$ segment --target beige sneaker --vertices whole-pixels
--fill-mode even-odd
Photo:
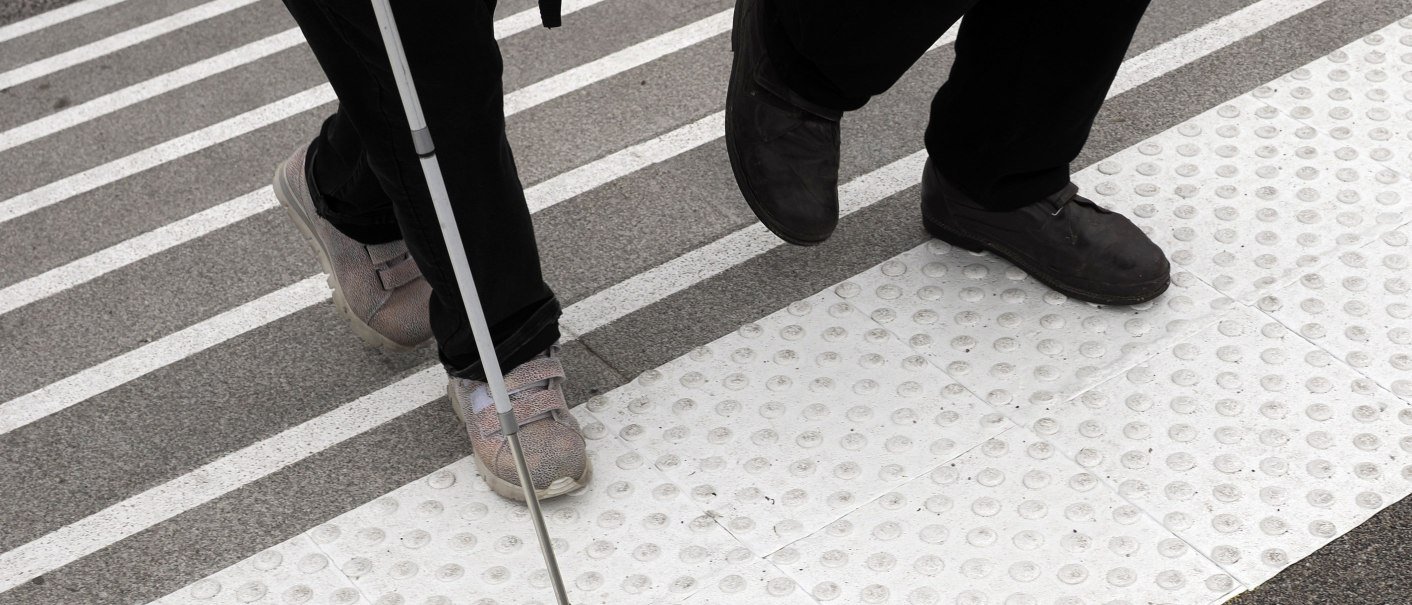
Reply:
[[[520,438],[536,494],[540,500],[566,494],[584,487],[592,474],[579,424],[569,411],[561,386],[565,375],[556,345],[543,354],[515,368],[504,377],[520,430]],[[513,457],[484,382],[452,377],[448,389],[448,395],[457,414],[465,424],[473,446],[477,469],[493,491],[503,497],[519,501],[524,499]]]
[[[297,150],[276,169],[272,185],[277,198],[287,210],[314,251],[326,274],[336,308],[346,317],[359,337],[372,346],[401,351],[407,351],[432,342],[428,305],[432,289],[423,277],[402,240],[376,245],[364,245],[340,232],[316,213],[305,175],[306,145]]]

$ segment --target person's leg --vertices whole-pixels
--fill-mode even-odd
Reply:
[[[767,21],[765,47],[780,78],[792,91],[815,103],[839,111],[860,109],[872,97],[887,91],[976,0],[919,0],[888,2],[858,2],[854,0],[763,0]]]
[[[1069,296],[1102,304],[1136,304],[1155,298],[1168,288],[1171,268],[1161,249],[1128,219],[1082,198],[1070,180],[1070,164],[1084,144],[1148,0],[981,0],[963,19],[951,75],[934,100],[926,141],[929,156],[922,183],[922,221],[932,235],[969,250],[986,250],[1007,259],[1043,283]]]
[[[412,349],[433,341],[427,309],[432,290],[412,259],[397,224],[392,201],[369,170],[360,135],[346,111],[341,108],[326,120],[318,136],[292,153],[276,170],[271,187],[315,254],[328,278],[335,309],[347,320],[355,333],[372,346],[397,350]],[[342,74],[341,62],[353,54],[330,14],[311,1],[291,3],[289,7],[317,56],[324,59],[330,73]]]
[[[1070,180],[1070,163],[1081,151],[1149,0],[982,0],[965,14],[956,44],[956,58],[949,77],[934,99],[925,144],[933,164],[954,184],[987,207],[1000,211],[1022,207],[1062,189]]]
[[[340,109],[326,119],[318,136],[310,143],[306,157],[306,171],[317,213],[342,232],[364,244],[382,244],[403,238],[395,213],[393,200],[384,190],[371,169],[368,156],[357,131],[347,113]]]
[[[530,217],[506,136],[502,101],[501,60],[492,29],[493,0],[425,0],[393,3],[394,14],[438,158],[518,422],[533,485],[541,499],[579,490],[591,474],[584,441],[563,394],[564,371],[557,352],[559,303],[543,280]],[[320,215],[363,237],[385,238],[389,209],[426,281],[431,284],[430,320],[444,365],[451,377],[447,396],[468,430],[482,478],[500,495],[522,499],[517,473],[489,394],[453,271],[371,5],[367,0],[286,0],[341,102],[308,154]],[[367,247],[369,255],[400,242]],[[404,279],[394,268],[384,278]]]
[[[732,46],[735,53],[726,105],[726,141],[732,167],[743,197],[763,224],[783,240],[800,245],[815,245],[829,238],[838,221],[837,179],[840,152],[839,125],[843,112],[861,107],[870,97],[886,90],[935,42],[973,0],[915,0],[871,3],[846,0],[737,0]]]
[[[493,35],[493,1],[438,0],[392,6],[457,217],[462,237],[503,368],[512,368],[542,353],[558,339],[559,303],[543,280],[530,217],[504,128],[500,54]],[[339,114],[326,125],[313,153],[315,186],[334,202],[320,208],[341,226],[362,221],[380,224],[386,219],[386,198],[414,259],[433,289],[429,317],[447,371],[462,378],[483,378],[460,296],[369,1],[286,0],[340,100]],[[381,192],[369,187],[375,180]]]

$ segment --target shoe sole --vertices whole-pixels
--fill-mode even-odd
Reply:
[[[748,206],[766,228],[781,239],[790,244],[800,246],[814,246],[823,243],[827,238],[815,240],[802,239],[786,233],[780,223],[773,218],[760,204],[737,158],[738,154],[732,132],[732,100],[738,93],[733,76],[728,86],[724,123],[726,141],[729,161],[737,184]],[[741,69],[739,48],[744,12],[742,5],[744,1],[737,1],[734,14],[731,39],[732,65],[732,75]]]
[[[379,333],[354,313],[347,301],[334,271],[327,251],[312,231],[312,217],[306,216],[285,177],[287,160],[279,165],[272,180],[276,198],[289,214],[307,243],[313,250],[327,278],[326,283],[332,291],[332,300],[337,310],[348,322],[357,336],[369,346],[399,352],[409,352],[426,345],[431,340],[411,346],[405,345],[389,339]]]
[[[1154,285],[1151,291],[1143,291],[1129,295],[1117,295],[1097,293],[1066,284],[1040,270],[1022,256],[1002,244],[981,241],[960,233],[927,215],[924,202],[922,215],[925,228],[934,237],[953,245],[972,252],[988,251],[1008,261],[1050,288],[1072,298],[1098,304],[1114,306],[1125,306],[1143,303],[1158,297],[1169,288],[1170,279]]]
[[[568,494],[584,488],[591,479],[592,475],[591,460],[585,460],[585,470],[579,478],[561,477],[551,482],[547,487],[535,490],[536,498],[541,501]],[[473,454],[474,462],[478,472],[493,492],[504,498],[521,502],[525,501],[524,491],[521,486],[502,479],[486,466],[479,455]],[[466,421],[452,391],[452,385],[448,383],[447,394],[456,415],[464,427],[468,426]]]

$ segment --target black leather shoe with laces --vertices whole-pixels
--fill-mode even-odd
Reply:
[[[1078,188],[1073,183],[1035,203],[1012,211],[993,211],[985,209],[946,180],[928,160],[922,179],[922,214],[925,227],[933,236],[970,251],[987,250],[1013,263],[1044,284],[1072,298],[1107,305],[1131,305],[1151,300],[1166,291],[1170,281],[1170,265],[1162,250],[1127,218],[1077,195]]]
[[[729,157],[736,181],[750,208],[767,228],[785,241],[797,245],[814,245],[825,241],[837,226],[839,207],[837,188],[840,151],[839,119],[843,113],[818,106],[793,94],[780,80],[768,61],[763,43],[764,19],[760,0],[737,0],[732,36],[733,64],[726,102],[725,135]]]

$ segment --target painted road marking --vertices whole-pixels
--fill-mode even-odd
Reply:
[[[298,447],[278,447],[279,461],[266,460],[263,453],[232,454],[212,464],[222,464],[220,476],[207,472],[201,474],[202,482],[213,486],[196,497],[184,497],[168,501],[156,496],[137,502],[126,500],[6,553],[0,555],[0,592],[57,568],[238,487],[279,469],[327,448],[347,438],[373,428],[385,421],[370,412],[354,414],[352,423],[311,435],[301,430],[296,440]],[[916,183],[920,174],[922,155],[918,152],[844,185],[851,201],[845,211],[852,212]],[[438,398],[445,382],[439,367],[434,366],[357,401],[363,401],[393,388],[428,393],[425,398],[415,402],[404,396],[409,410]],[[1237,41],[1245,36],[1209,36],[1201,52],[1166,50],[1165,44],[1145,53],[1173,70]],[[1116,95],[1162,74],[1127,74],[1126,66],[1109,94]],[[1215,23],[1252,19],[1254,23],[1272,23],[1247,8],[1222,18]],[[1262,0],[1291,10],[1286,17],[1301,11],[1315,0]],[[611,313],[581,311],[571,304],[565,311],[565,317],[611,317]],[[750,232],[748,228],[731,235],[744,245],[770,236],[735,235]],[[667,294],[658,294],[656,282],[647,285],[655,290],[634,300],[654,302]],[[341,411],[352,404],[346,405],[298,426],[303,428],[332,414],[345,419]],[[616,316],[621,317],[642,307],[632,306],[617,307]],[[1250,25],[1230,31],[1258,32],[1262,27]],[[191,473],[164,485],[184,485]],[[572,333],[583,334],[587,332],[569,323]],[[161,486],[148,493],[165,494]]]
[[[0,43],[24,36],[75,18],[118,4],[127,0],[81,0],[76,2],[0,27]]]
[[[0,224],[167,162],[175,160],[336,100],[331,86],[325,83],[215,124],[70,176],[0,202]],[[507,116],[543,103],[722,33],[729,28],[731,10],[727,10],[531,85],[506,96],[505,103]]]
[[[0,73],[0,91],[92,60],[158,37],[254,3],[258,0],[213,0],[206,3],[59,54]]]
[[[304,43],[303,35],[296,27],[287,30],[138,83],[0,133],[0,152],[42,138],[124,108]],[[539,25],[539,13],[536,7],[497,20],[494,25],[496,40],[503,39]],[[563,4],[561,13],[566,15],[599,3],[604,0],[571,0]]]

